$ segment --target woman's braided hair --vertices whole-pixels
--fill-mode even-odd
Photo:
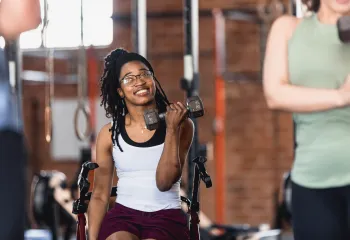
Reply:
[[[119,143],[118,138],[118,134],[120,133],[121,127],[120,125],[123,119],[128,112],[127,108],[124,101],[117,92],[117,88],[121,88],[119,79],[122,66],[118,65],[117,62],[120,57],[126,54],[130,54],[126,50],[120,48],[113,50],[110,54],[106,56],[104,66],[104,71],[100,80],[100,87],[102,100],[100,105],[103,106],[106,112],[106,117],[109,118],[111,117],[113,121],[112,127],[109,129],[112,133],[112,142],[114,146],[116,142],[120,150],[123,151]],[[158,111],[161,112],[166,112],[166,107],[170,104],[159,82],[156,78],[153,69],[148,61],[144,60],[143,62],[149,69],[152,72],[154,80],[156,81],[156,88],[155,99]]]

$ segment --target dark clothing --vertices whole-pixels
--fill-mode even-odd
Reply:
[[[26,194],[26,160],[25,156],[26,154],[23,142],[23,135],[12,130],[6,130],[2,129],[0,132],[0,206],[0,240],[19,240],[24,239],[25,218],[26,208],[25,210]]]
[[[292,182],[292,212],[294,236],[294,240],[346,240],[350,239],[350,233],[349,228],[350,224],[350,186],[322,189],[311,189],[303,187]]]
[[[117,203],[116,203],[114,207],[107,212],[102,222],[99,235],[98,240],[104,240],[113,233],[120,231],[126,231],[135,235],[140,239],[148,239],[148,238],[160,240],[189,240],[189,232],[186,214],[180,209],[169,209],[152,212],[145,212],[129,208]]]

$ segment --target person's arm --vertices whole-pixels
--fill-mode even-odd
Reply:
[[[288,41],[296,28],[298,23],[298,19],[291,16],[281,16],[273,23],[268,37],[265,56],[263,74],[263,88],[267,104],[270,109],[276,109],[294,112],[310,112],[327,110],[344,106],[349,104],[350,96],[349,85],[343,91],[336,89],[317,89],[291,85],[288,78]]]
[[[40,0],[0,0],[0,34],[6,39],[11,40],[15,39],[23,32],[37,28],[41,24],[41,19]]]
[[[110,195],[112,184],[114,167],[112,155],[112,150],[111,133],[109,132],[110,124],[106,124],[101,130],[97,139],[96,148],[96,163],[100,166],[94,170],[94,180],[92,194],[89,204],[88,211],[88,234],[90,240],[97,240],[98,235],[100,228],[101,223],[107,211]]]
[[[156,180],[157,188],[161,191],[167,191],[171,188],[174,183],[180,179],[182,172],[183,167],[188,154],[189,149],[191,145],[194,133],[194,128],[192,120],[188,118],[185,119],[179,127],[176,122],[181,119],[186,115],[186,109],[182,104],[182,110],[180,106],[175,104],[173,106],[177,109],[177,113],[173,111],[166,113],[172,115],[167,119],[173,119],[172,116],[174,117],[174,121],[170,120],[167,124],[167,130],[164,145],[164,149],[157,167],[156,174]]]

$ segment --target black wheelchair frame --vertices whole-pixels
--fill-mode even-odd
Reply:
[[[199,199],[199,190],[201,179],[205,184],[206,188],[212,187],[212,183],[211,179],[206,170],[205,166],[206,158],[202,156],[200,156],[193,159],[192,161],[194,164],[194,174],[192,196],[191,200],[185,197],[181,196],[181,200],[187,204],[188,208],[187,214],[189,215],[189,222],[190,240],[200,240],[199,225],[200,220],[199,219],[200,204]],[[73,209],[72,213],[77,215],[78,219],[77,224],[76,236],[77,240],[86,240],[86,234],[85,230],[86,224],[86,218],[85,213],[87,212],[88,204],[87,202],[91,199],[92,192],[88,192],[90,187],[90,183],[88,180],[88,175],[90,171],[95,169],[99,167],[97,163],[91,162],[85,162],[82,166],[79,176],[78,181],[78,185],[80,192],[80,197],[73,202]],[[112,197],[117,196],[117,187],[112,187],[110,196]]]

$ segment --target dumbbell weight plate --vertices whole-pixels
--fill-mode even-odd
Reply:
[[[202,117],[204,114],[204,109],[203,104],[201,100],[198,96],[193,96],[189,98],[188,98],[186,102],[186,106],[189,111],[189,115],[190,117],[195,118]],[[149,130],[153,130],[158,128],[160,120],[164,118],[164,112],[159,115],[157,110],[155,109],[149,109],[144,111],[144,119],[146,124],[146,128]]]
[[[203,104],[201,100],[198,96],[192,96],[187,99],[187,107],[189,111],[189,115],[190,117],[195,118],[202,117],[204,114],[204,109]]]
[[[149,130],[153,130],[158,128],[160,120],[157,110],[153,109],[149,109],[144,111],[144,118],[146,125],[147,129]]]
[[[340,40],[344,43],[350,43],[350,16],[343,16],[339,18],[337,22],[338,35]]]

